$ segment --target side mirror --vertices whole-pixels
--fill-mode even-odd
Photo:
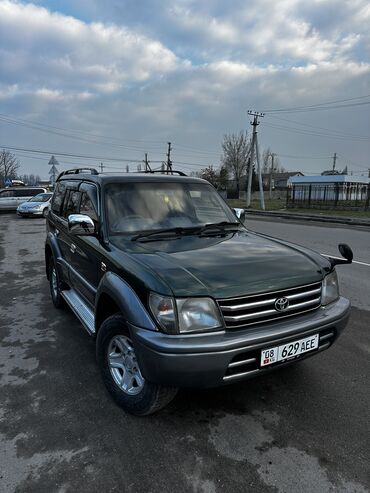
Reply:
[[[239,208],[233,208],[233,211],[236,217],[242,222],[246,221],[245,220],[245,209]]]
[[[349,245],[345,244],[339,244],[338,247],[339,251],[344,258],[350,263],[352,262],[353,258],[353,254],[352,250]]]
[[[339,251],[344,259],[342,259],[335,257],[328,257],[329,261],[330,261],[332,266],[334,267],[335,265],[342,264],[348,264],[352,263],[353,257],[353,253],[351,248],[346,244],[339,244],[338,247]]]
[[[72,214],[68,216],[68,229],[71,234],[78,236],[83,236],[94,235],[96,232],[94,221],[87,215],[79,214]]]

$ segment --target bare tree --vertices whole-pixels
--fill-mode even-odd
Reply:
[[[221,160],[223,165],[232,175],[235,181],[237,190],[239,193],[240,187],[241,177],[246,175],[248,166],[248,158],[250,154],[251,142],[246,132],[241,131],[239,134],[232,133],[224,136],[224,140],[222,144],[223,154]]]
[[[275,173],[284,172],[285,168],[281,165],[280,161],[276,155],[269,147],[263,151],[262,160],[262,173],[267,174],[271,173],[271,162],[272,154],[274,154],[274,167],[273,172]]]
[[[269,173],[271,168],[271,156],[272,152],[269,146],[268,148],[263,151],[262,158],[262,173],[265,174]]]
[[[17,176],[17,172],[20,166],[19,160],[17,159],[15,155],[10,152],[3,149],[0,153],[0,182],[1,186],[4,186],[4,179],[8,177],[14,180]]]
[[[217,188],[219,180],[219,173],[217,169],[215,169],[212,165],[200,170],[200,176],[201,178],[206,180],[210,183],[216,188]]]

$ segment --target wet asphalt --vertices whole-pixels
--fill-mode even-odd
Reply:
[[[44,270],[43,249],[46,222],[42,219],[26,220],[6,213],[0,219],[0,492],[222,492],[370,492],[370,385],[370,311],[369,292],[370,266],[345,266],[343,293],[353,298],[354,306],[349,326],[332,348],[300,363],[257,379],[217,389],[181,391],[172,403],[158,414],[150,417],[138,418],[125,414],[107,395],[96,366],[94,340],[90,338],[69,310],[55,310],[51,302]],[[299,225],[271,222],[257,220],[252,229],[271,232],[310,246],[317,241],[319,251],[326,247],[328,254],[337,252],[332,246],[343,231],[317,225]],[[360,244],[363,263],[370,262],[370,232],[340,227]]]

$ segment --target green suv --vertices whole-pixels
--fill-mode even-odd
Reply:
[[[68,304],[91,336],[96,337],[96,355],[105,385],[119,405],[135,415],[151,414],[166,405],[181,387],[213,387],[248,379],[321,352],[332,345],[346,325],[350,310],[350,302],[339,295],[335,263],[351,263],[352,253],[346,245],[339,246],[347,260],[329,259],[303,247],[249,231],[211,185],[203,180],[178,174],[139,173],[116,176],[100,174],[95,169],[76,169],[64,172],[58,177],[47,220],[47,235],[45,247],[46,270],[53,302],[57,309]]]

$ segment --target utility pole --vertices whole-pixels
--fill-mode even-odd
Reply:
[[[102,174],[104,170],[104,166],[102,162],[100,164],[100,171]]]
[[[274,165],[274,159],[275,153],[271,153],[271,167],[270,171],[269,188],[269,198],[271,201],[272,197],[272,183],[273,179]]]
[[[147,158],[148,154],[146,152],[145,154],[145,158],[143,162],[145,165],[145,172],[150,172],[151,170],[150,164],[149,166],[150,161],[148,161],[148,156]]]
[[[337,156],[336,151],[333,156],[333,172],[335,171]]]
[[[171,152],[171,142],[168,142],[167,160],[167,175],[170,171],[172,175],[172,169]]]
[[[251,147],[251,152],[249,168],[247,188],[247,199],[246,204],[249,208],[251,201],[251,192],[254,158],[256,157],[257,164],[257,168],[259,183],[260,197],[261,209],[265,210],[264,194],[263,189],[261,170],[260,162],[260,158],[258,145],[257,130],[257,126],[259,125],[258,118],[264,117],[264,113],[248,110],[248,115],[253,116],[253,122],[250,122],[253,128],[252,140]]]

